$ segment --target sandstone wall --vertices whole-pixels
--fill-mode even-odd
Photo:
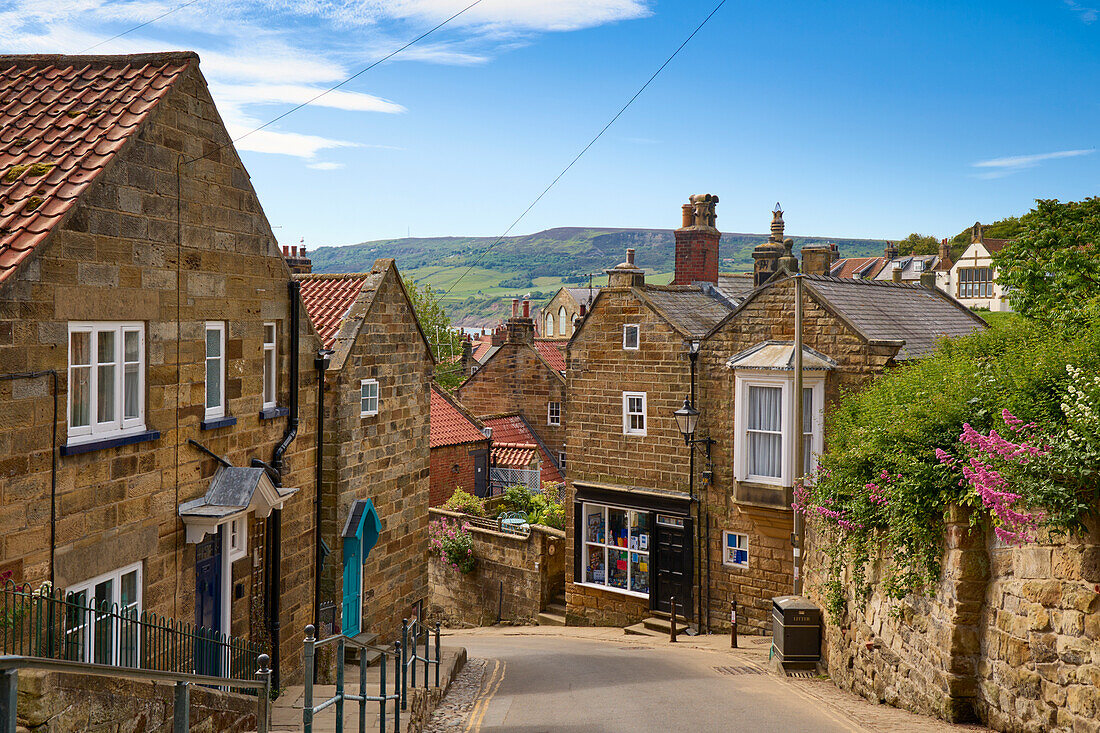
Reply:
[[[1100,551],[1100,538],[1094,530],[1088,536],[1009,548],[970,526],[961,513],[953,512],[946,525],[943,578],[930,594],[892,601],[875,592],[861,608],[849,594],[848,611],[839,623],[826,619],[823,656],[830,675],[838,685],[870,699],[957,722],[978,720],[999,731],[1023,732],[1096,730],[1100,714]],[[822,555],[810,548],[806,595],[824,605]],[[869,579],[874,582],[883,576],[888,560],[880,560]]]
[[[473,573],[463,574],[450,567],[433,554],[428,567],[429,585],[428,620],[438,620],[449,626],[483,626],[495,623],[499,615],[504,623],[532,624],[537,622],[538,615],[562,589],[564,579],[565,541],[564,532],[535,524],[526,538],[471,526],[477,566]],[[462,515],[432,508],[432,520],[442,517],[461,519]]]
[[[173,729],[174,685],[94,676],[23,670],[18,675],[19,685],[17,715],[18,730],[30,733],[46,733],[50,731],[116,731],[120,733],[170,733]],[[257,698],[253,696],[222,691],[200,686],[190,686],[189,729],[192,733],[235,733],[256,730]]]

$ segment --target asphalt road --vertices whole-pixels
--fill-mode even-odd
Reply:
[[[576,733],[647,733],[651,731],[767,731],[828,733],[859,730],[829,708],[800,692],[797,686],[768,675],[752,662],[706,651],[638,643],[625,636],[620,640],[514,635],[503,636],[473,635],[460,639],[470,656],[489,660],[479,699],[465,729],[469,731],[489,731]]]

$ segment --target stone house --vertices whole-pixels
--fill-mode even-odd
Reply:
[[[445,504],[457,488],[477,496],[482,497],[488,496],[489,455],[491,440],[484,424],[442,388],[433,382],[431,396],[430,462],[430,494],[429,505],[433,507]]]
[[[309,364],[320,342],[299,311],[298,292],[249,179],[216,110],[193,52],[121,56],[0,56],[0,83],[5,101],[0,117],[0,543],[0,569],[35,587],[46,580],[83,598],[149,612],[269,644],[279,685],[300,679],[301,630],[314,620],[315,378]],[[86,661],[124,663],[115,628],[84,627]]]
[[[824,449],[823,414],[843,389],[854,388],[894,364],[931,352],[937,337],[961,335],[984,327],[982,320],[939,291],[914,285],[838,279],[821,274],[793,277],[799,266],[783,233],[782,211],[774,213],[771,239],[755,251],[757,286],[733,308],[717,289],[718,230],[714,226],[714,197],[696,196],[685,209],[685,226],[676,231],[678,272],[671,286],[650,286],[632,258],[608,271],[609,280],[569,344],[567,376],[572,405],[567,442],[574,447],[568,471],[567,574],[568,623],[624,625],[638,622],[654,612],[676,612],[705,630],[729,628],[730,601],[737,601],[739,629],[757,634],[766,631],[771,597],[791,593],[793,572],[791,492],[795,476],[793,442],[800,439],[809,449],[806,466]],[[794,292],[802,279],[805,417],[800,438],[792,429]],[[680,432],[674,413],[688,402],[700,412],[693,453]],[[830,258],[807,252],[803,264],[812,271],[827,272]],[[679,251],[706,247],[705,254]]]
[[[537,330],[542,338],[566,342],[574,333],[576,320],[585,316],[587,311],[599,290],[599,287],[562,287],[539,312],[537,320]]]
[[[378,259],[369,273],[294,275],[302,290],[302,299],[328,353],[314,365],[324,384],[322,465],[320,469],[320,557],[326,548],[333,554],[324,562],[318,599],[329,602],[320,621],[349,635],[372,634],[388,642],[399,633],[402,618],[419,616],[427,591],[430,401],[434,357],[393,259]]]
[[[507,336],[504,342],[475,372],[456,388],[455,395],[469,410],[480,417],[513,413],[521,415],[546,446],[556,464],[566,452],[565,432],[567,421],[565,362],[562,352],[552,343],[535,338],[535,326],[530,314],[530,301],[522,301],[513,300],[512,316],[507,322]]]

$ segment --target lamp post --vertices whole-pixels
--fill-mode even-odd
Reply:
[[[688,395],[685,399],[682,407],[673,413],[679,430],[689,448],[689,494],[693,503],[696,501],[694,491],[695,457],[695,444],[705,445],[709,476],[710,450],[713,440],[708,437],[699,439],[694,437],[701,413],[693,405],[693,395]],[[704,502],[700,501],[696,509],[695,546],[696,554],[699,558],[699,564],[705,563],[707,567],[706,576],[709,580],[709,520],[701,509]],[[703,574],[701,570],[696,574],[699,579],[696,602],[697,610],[697,623],[700,630],[709,633],[709,624],[703,610]],[[699,551],[699,529],[697,525],[699,521],[707,522],[706,533],[706,545],[705,559]],[[694,392],[694,370],[698,347],[689,352],[692,364],[692,387]],[[709,583],[707,590],[709,607]]]

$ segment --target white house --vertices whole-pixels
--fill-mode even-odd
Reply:
[[[976,222],[972,229],[972,240],[960,258],[950,267],[946,284],[936,283],[966,306],[973,308],[987,308],[991,311],[1010,311],[1011,307],[1006,296],[1004,288],[996,282],[996,275],[993,264],[992,255],[1002,249],[1010,240],[1003,239],[984,238],[981,224]]]

